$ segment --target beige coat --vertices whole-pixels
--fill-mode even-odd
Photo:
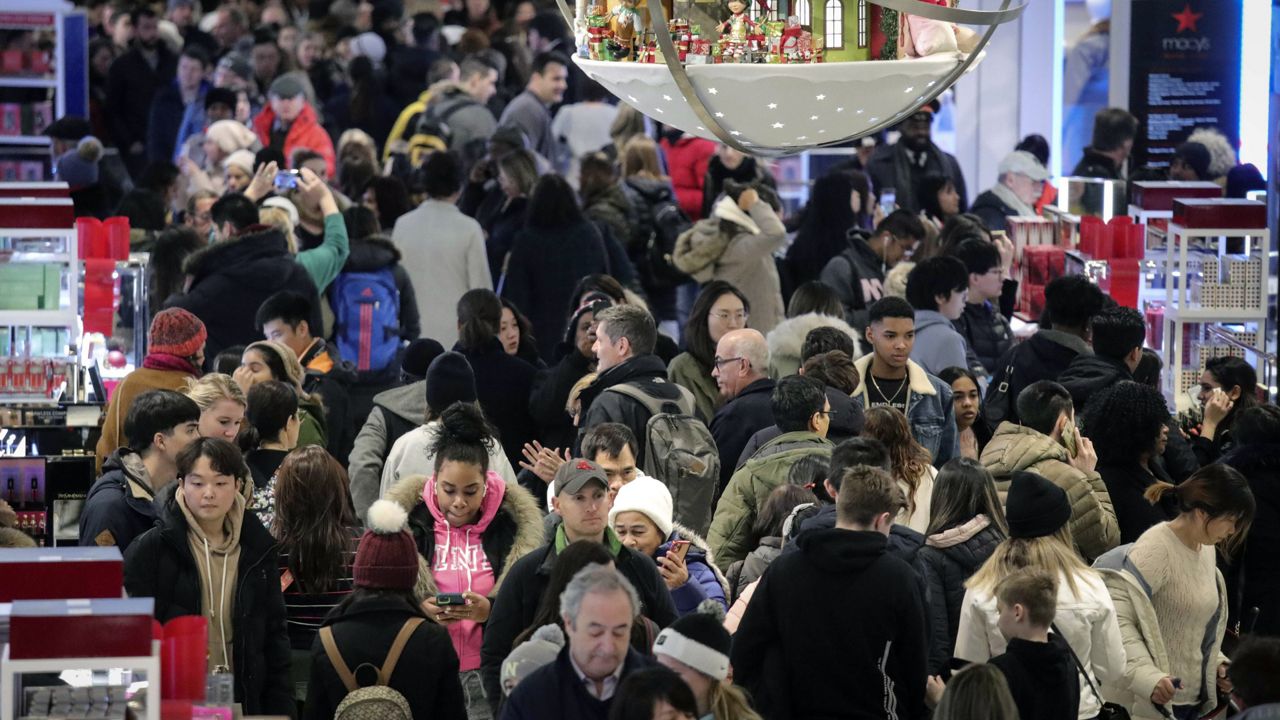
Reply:
[[[674,265],[700,283],[717,279],[729,282],[746,296],[750,305],[749,327],[766,334],[785,318],[779,278],[773,256],[786,243],[786,231],[780,219],[767,202],[759,201],[747,212],[760,231],[756,234],[737,224],[738,232],[731,236],[721,231],[721,219],[715,216],[701,220],[679,237],[672,259]]]
[[[1011,474],[1016,471],[1026,471],[1041,475],[1066,491],[1072,510],[1070,525],[1077,551],[1089,562],[1118,545],[1120,536],[1116,516],[1105,485],[1096,470],[1087,474],[1070,464],[1066,448],[1046,435],[1024,426],[1003,422],[982,453],[980,461],[992,473],[1003,503],[1011,481]]]
[[[1159,681],[1168,675],[1169,660],[1167,650],[1144,579],[1128,559],[1128,545],[1109,552],[1099,558],[1094,567],[1100,572],[1113,601],[1126,657],[1125,669],[1120,682],[1104,682],[1102,690],[1105,700],[1125,706],[1135,720],[1163,720],[1150,700],[1150,695]],[[1214,619],[1212,646],[1206,656],[1213,659],[1207,671],[1209,679],[1216,676],[1216,667],[1228,659],[1221,653],[1221,644],[1227,628],[1227,599],[1225,582],[1221,572],[1215,572],[1219,598],[1219,607]],[[1216,706],[1213,690],[1209,689],[1210,700],[1200,707],[1199,714],[1207,713]]]

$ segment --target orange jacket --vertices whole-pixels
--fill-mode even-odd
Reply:
[[[306,148],[318,153],[325,159],[327,178],[335,178],[335,152],[329,133],[319,124],[315,110],[307,103],[290,127],[286,136],[283,152],[287,163],[291,163],[293,152],[299,148]],[[253,119],[253,129],[264,147],[270,145],[271,130],[276,118],[274,111],[269,104]]]

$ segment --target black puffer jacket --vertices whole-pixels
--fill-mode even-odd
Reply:
[[[1007,218],[1018,214],[1017,210],[1007,204],[990,189],[978,195],[968,212],[978,216],[991,231],[997,231],[1008,232]]]
[[[277,543],[252,513],[246,512],[240,534],[240,551],[234,588],[232,660],[235,683],[234,696],[246,715],[296,715],[290,678],[291,651],[286,625],[286,612],[279,581]],[[174,496],[175,482],[163,491],[157,501],[159,508],[156,526],[137,538],[127,551],[124,564],[124,586],[130,597],[154,597],[154,616],[161,624],[181,615],[202,615],[204,602],[199,571],[188,538],[188,524]]]
[[[645,467],[644,450],[647,424],[652,414],[637,400],[617,392],[605,392],[608,388],[626,383],[635,384],[651,396],[666,400],[677,401],[685,391],[678,385],[667,380],[666,365],[655,355],[643,355],[628,360],[601,373],[595,382],[582,391],[580,398],[582,410],[579,438],[588,429],[605,422],[618,422],[627,425],[635,435],[639,443],[637,467]]]
[[[1058,378],[1058,382],[1071,394],[1075,409],[1078,414],[1089,399],[1103,390],[1125,380],[1132,380],[1132,374],[1123,362],[1093,354],[1083,354],[1075,357]]]
[[[731,593],[730,603],[736,602],[746,588],[761,577],[770,564],[782,553],[782,537],[776,536],[762,538],[757,548],[751,551],[744,560],[733,563],[726,574],[726,578],[729,584]]]
[[[656,231],[656,218],[658,211],[663,205],[678,204],[671,180],[633,176],[625,180],[621,187],[632,206],[634,222],[630,236],[626,243],[628,255],[637,270],[641,284],[646,294],[655,317],[659,321],[675,318],[675,287],[667,287],[656,282],[655,277],[656,269],[650,266],[646,253],[648,242]]]
[[[967,523],[929,537],[919,552],[919,567],[923,570],[931,600],[927,610],[930,614],[929,675],[942,674],[947,671],[953,655],[965,590],[965,582],[993,553],[1003,538],[1001,531],[984,518],[980,521],[976,518]]]
[[[1235,600],[1233,617],[1248,622],[1247,610],[1253,607],[1260,608],[1254,632],[1260,635],[1280,635],[1280,554],[1275,551],[1280,545],[1280,444],[1263,444],[1250,446],[1239,446],[1223,458],[1223,463],[1235,468],[1244,474],[1254,494],[1256,505],[1255,517],[1248,533],[1243,557],[1231,567],[1228,584],[1229,594]]]
[[[317,290],[309,274],[290,253],[284,236],[278,229],[254,225],[242,235],[216,243],[192,254],[185,263],[185,270],[190,279],[187,292],[168,299],[165,307],[181,307],[202,319],[208,333],[205,356],[209,365],[223,349],[237,345],[246,345],[262,339],[261,330],[255,326],[256,311],[266,299],[277,292],[288,290],[302,294],[311,302],[314,310],[310,327],[323,327]]]
[[[1019,422],[1015,400],[1024,388],[1040,380],[1057,380],[1078,354],[1088,354],[1092,352],[1084,341],[1076,336],[1054,330],[1040,330],[1027,340],[1014,346],[997,362],[983,403],[986,419],[993,433],[1002,421]],[[1006,382],[1008,383],[1004,407],[996,408],[992,406],[994,393]]]

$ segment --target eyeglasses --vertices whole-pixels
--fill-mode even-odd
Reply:
[[[746,360],[742,357],[738,357],[724,358],[722,359],[718,357],[714,359],[714,367],[718,370],[725,364],[730,362],[737,361]]]
[[[723,322],[728,322],[730,319],[738,322],[745,322],[749,316],[749,313],[742,311],[733,312],[723,311],[709,313],[709,316]]]
[[[839,412],[835,410],[820,410],[816,412],[829,418],[836,415]]]

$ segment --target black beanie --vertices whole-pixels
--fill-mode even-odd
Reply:
[[[428,408],[437,417],[455,402],[474,402],[478,399],[474,374],[465,356],[456,352],[445,352],[431,362],[426,374],[426,397]]]
[[[658,635],[652,651],[656,654],[665,654],[714,679],[723,681],[728,677],[729,657],[732,641],[730,634],[724,627],[724,609],[716,600],[703,600],[695,612],[680,617]]]
[[[1071,519],[1071,507],[1066,492],[1039,474],[1022,471],[1012,472],[1012,481],[1007,494],[1006,515],[1010,537],[1028,539],[1053,535]]]
[[[421,338],[411,343],[404,351],[401,363],[402,376],[412,381],[424,379],[431,363],[444,352],[442,345],[436,340],[428,338]]]

